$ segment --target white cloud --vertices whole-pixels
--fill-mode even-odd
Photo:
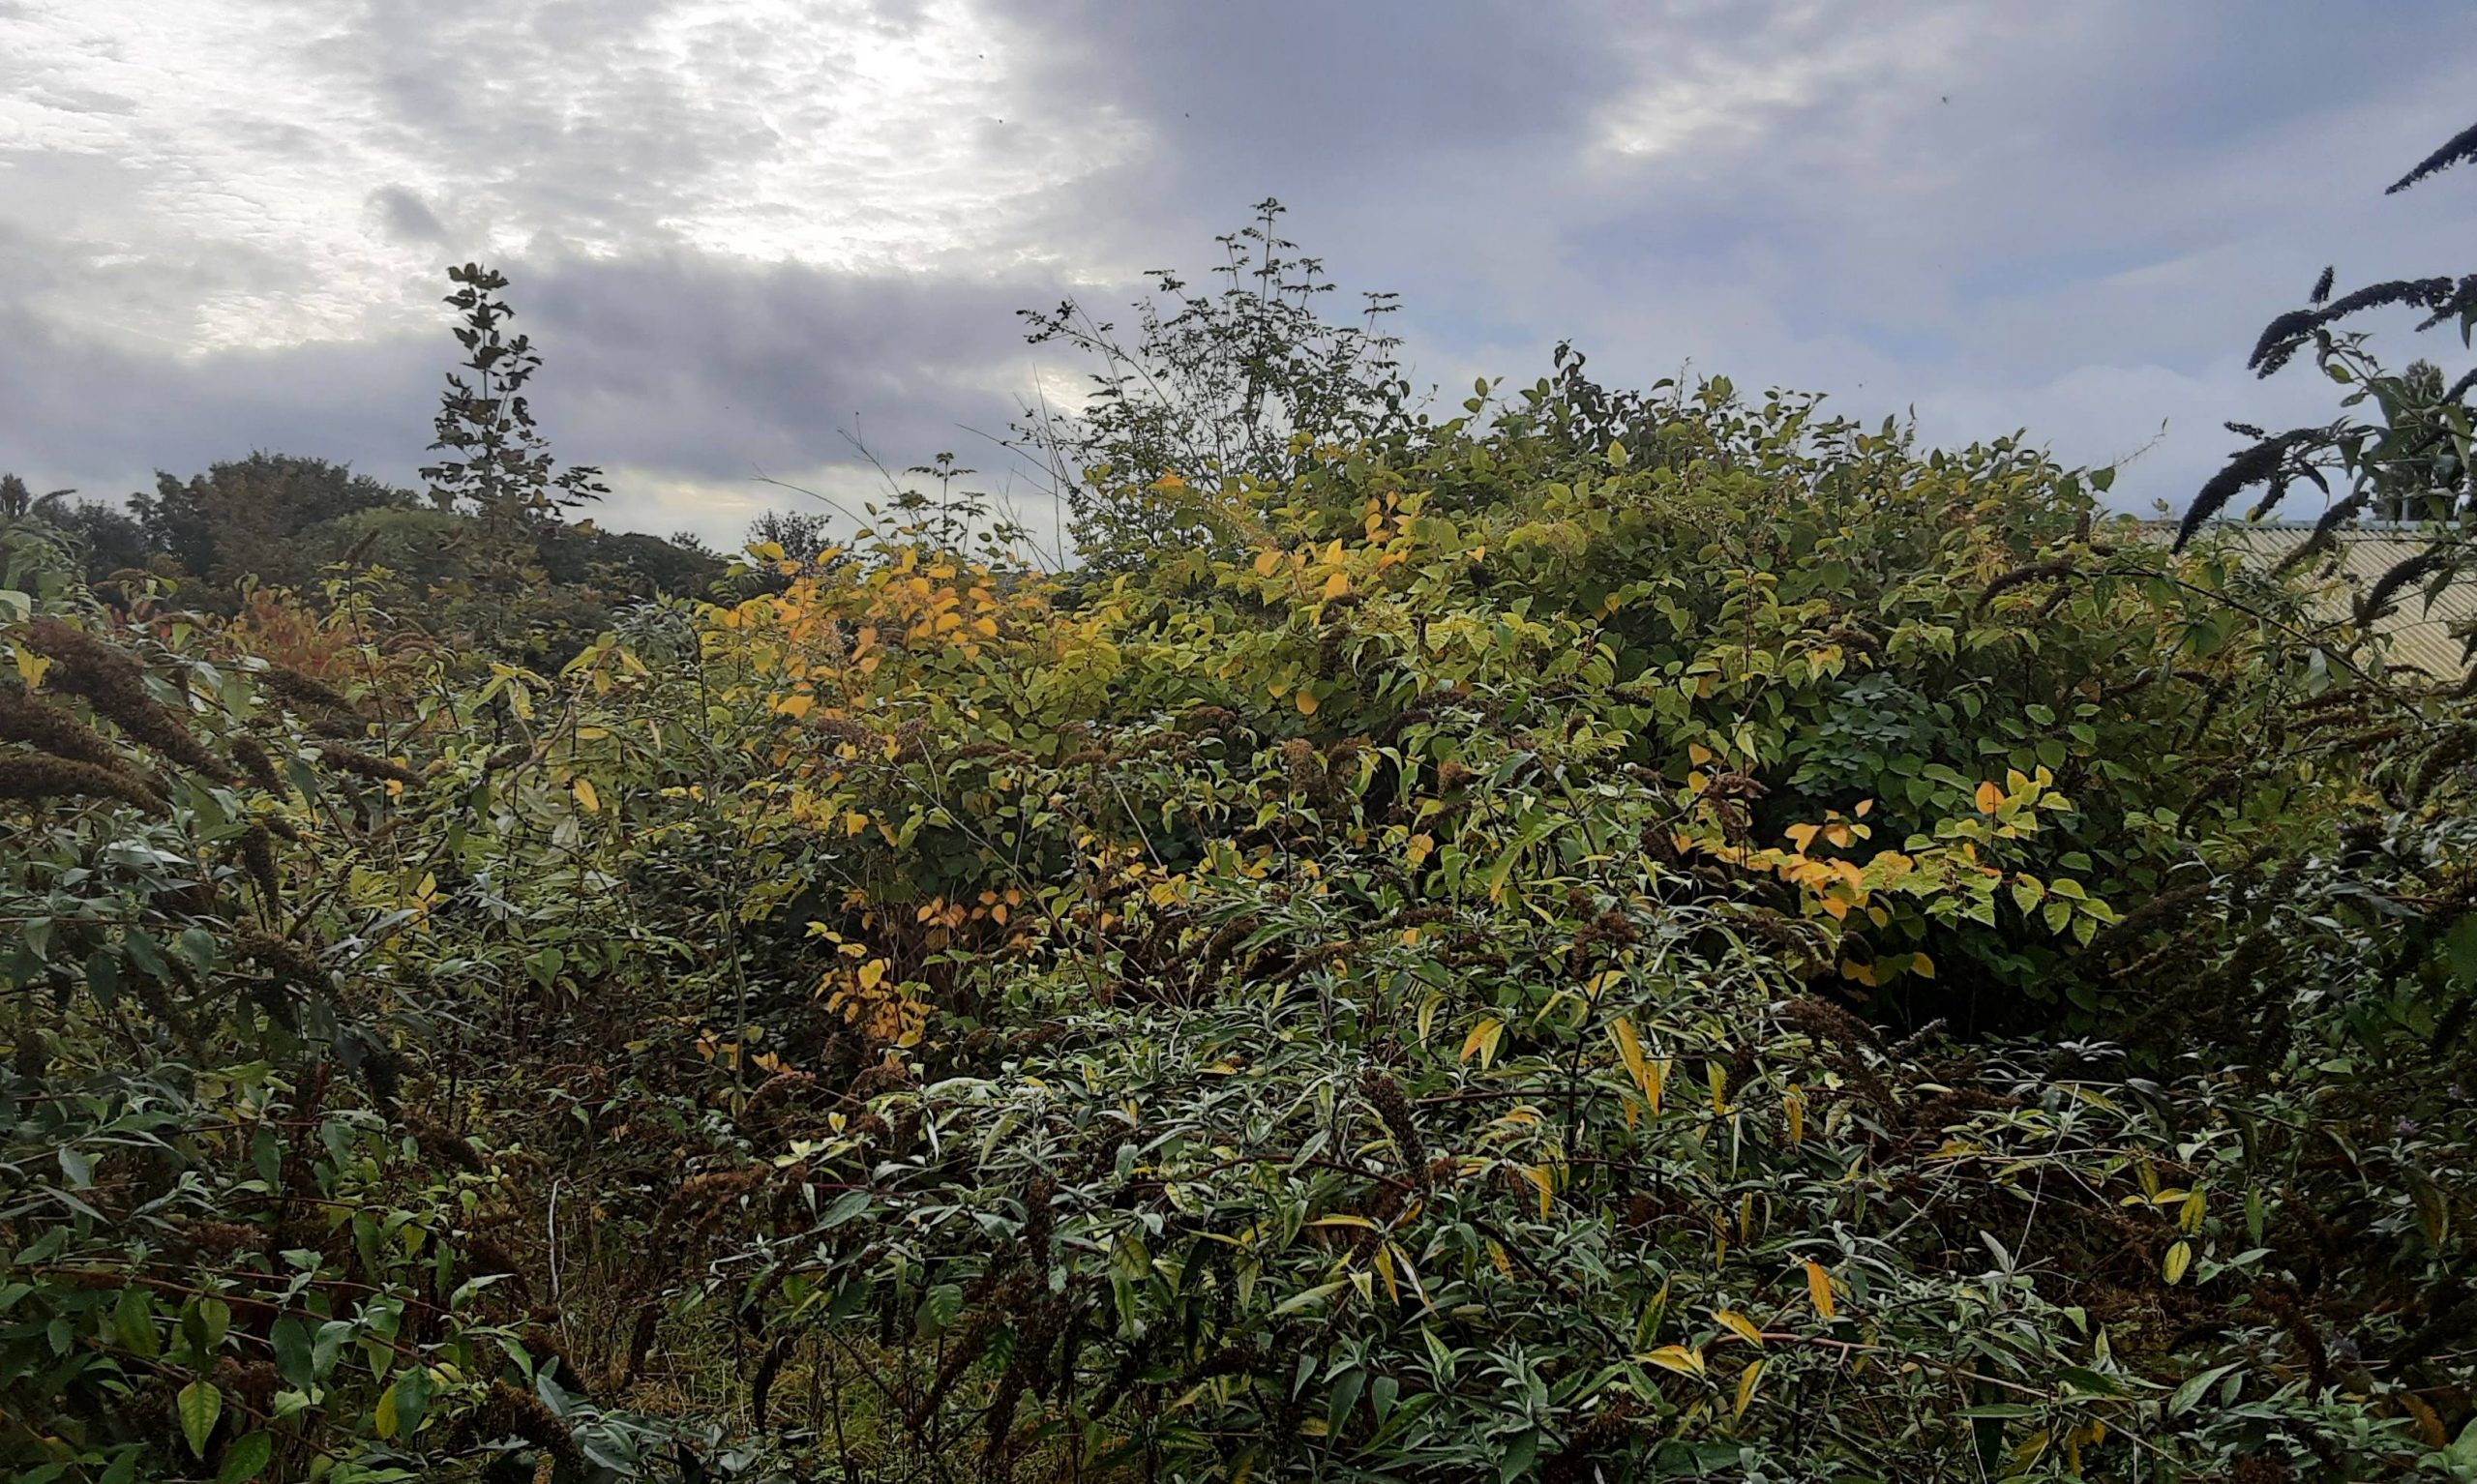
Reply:
[[[1142,129],[1093,99],[1021,96],[1007,85],[1026,37],[1008,24],[949,0],[890,19],[863,0],[690,0],[641,7],[346,6],[320,0],[36,0],[0,19],[0,134],[1,180],[38,183],[49,252],[97,273],[143,263],[159,282],[140,314],[97,299],[81,282],[35,306],[62,322],[194,351],[386,333],[430,311],[442,257],[553,251],[608,258],[669,249],[869,272],[1011,263],[1039,255],[1023,225],[1047,195],[1143,148]]]

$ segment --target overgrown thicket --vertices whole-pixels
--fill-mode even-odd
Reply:
[[[440,641],[357,563],[231,619],[134,573],[102,596],[43,521],[0,524],[0,909],[14,930],[0,1099],[0,1461],[27,1479],[1218,1479],[1249,1477],[2282,1480],[2477,1476],[2470,1011],[2477,1006],[2477,716],[2449,690],[2390,669],[2369,624],[2317,619],[2305,576],[2249,571],[2204,534],[2177,552],[2101,508],[2105,483],[2010,441],[1949,453],[1717,380],[1615,392],[1565,351],[1533,386],[1479,385],[1453,417],[1408,410],[1388,366],[1312,360],[1371,422],[1321,438],[1241,394],[1190,441],[1249,456],[1151,471],[1147,420],[1085,486],[1108,563],[1044,576],[970,541],[977,509],[922,499],[823,554],[761,544],[714,602],[645,602],[554,670]],[[1223,302],[1221,345],[1276,368],[1297,323]],[[511,524],[556,477],[519,437]]]

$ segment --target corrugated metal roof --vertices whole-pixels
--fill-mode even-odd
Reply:
[[[2463,578],[2449,584],[2431,608],[2415,584],[2395,599],[2390,612],[2376,626],[2389,639],[2388,657],[2393,665],[2414,667],[2439,678],[2460,677],[2471,672],[2464,637],[2477,621],[2477,581]],[[2328,617],[2347,615],[2355,599],[2396,565],[2425,549],[2428,544],[2413,528],[2358,527],[2336,533],[2337,549],[2311,561],[2306,570],[2309,577],[2330,572],[2329,579],[2316,595],[2316,607]],[[2250,560],[2267,568],[2291,554],[2311,538],[2313,526],[2300,522],[2213,522],[2208,532],[2241,549]]]

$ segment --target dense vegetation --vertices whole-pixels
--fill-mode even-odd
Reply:
[[[1453,417],[1418,410],[1375,333],[1328,330],[1268,211],[1231,247],[1225,290],[1164,304],[1126,348],[1071,305],[1034,323],[1114,356],[1090,419],[1028,430],[1074,468],[1087,563],[1036,572],[969,498],[907,496],[838,549],[761,543],[701,597],[650,597],[571,629],[564,657],[490,604],[523,591],[593,478],[555,467],[512,404],[495,276],[459,276],[476,365],[444,401],[432,512],[338,481],[297,505],[304,525],[378,521],[278,584],[217,526],[205,557],[110,567],[27,500],[0,527],[0,910],[13,930],[0,1104],[0,1461],[26,1480],[1514,1478],[2477,1479],[2470,1011],[2477,1006],[2477,719],[2466,697],[2387,665],[2370,611],[2316,619],[2308,575],[2250,572],[2201,531],[2176,551],[2102,508],[2106,483],[2010,440],[1952,453],[1720,381],[1611,391],[1567,351],[1532,386],[1478,385]],[[414,581],[364,536],[436,514],[490,556]],[[2459,399],[2412,409],[2456,439],[2464,492],[2469,418]],[[168,533],[187,487],[140,514]]]
[[[451,272],[463,364],[448,380],[432,446],[442,461],[422,470],[426,491],[403,490],[323,460],[257,452],[185,480],[164,472],[125,509],[60,490],[37,497],[15,475],[0,475],[0,520],[39,520],[65,538],[90,589],[125,607],[140,592],[176,592],[183,607],[223,617],[281,623],[286,594],[321,594],[329,575],[352,575],[352,602],[403,614],[404,626],[480,645],[529,664],[556,667],[610,625],[619,608],[667,593],[698,592],[724,575],[724,563],[693,537],[611,533],[567,518],[605,493],[596,468],[557,466],[533,421],[524,390],[541,362],[524,336],[507,336],[503,277],[471,265]]]

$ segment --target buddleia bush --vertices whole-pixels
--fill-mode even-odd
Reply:
[[[2274,432],[2235,422],[2229,429],[2253,440],[2198,490],[2183,516],[2177,541],[2183,545],[2252,492],[2251,520],[2281,511],[2309,484],[2324,498],[2309,540],[2286,560],[2302,568],[2332,551],[2341,534],[2368,519],[2401,525],[2417,538],[2413,549],[2378,575],[2355,599],[2348,625],[2334,637],[2343,649],[2371,645],[2378,666],[2380,618],[2397,608],[2420,601],[2428,609],[2445,589],[2468,580],[2472,553],[2468,527],[2477,500],[2469,394],[2477,388],[2477,367],[2456,371],[2422,357],[2401,367],[2378,357],[2365,316],[2389,309],[2417,314],[2412,331],[2457,330],[2463,352],[2477,329],[2477,272],[2377,281],[2336,295],[2337,268],[2320,274],[2302,307],[2281,313],[2262,329],[2247,366],[2265,379],[2305,358],[2345,390],[2334,421]],[[2450,137],[2389,186],[2387,193],[2399,194],[2469,159],[2477,147],[2477,125]],[[2477,633],[2470,633],[2463,658],[2477,658]]]
[[[430,1464],[532,1447],[582,1462],[591,1428],[544,1409],[583,1384],[546,1354],[504,1235],[524,1156],[487,1154],[467,1138],[435,1060],[442,998],[407,953],[426,909],[385,884],[421,852],[388,837],[423,819],[425,780],[409,766],[385,698],[251,656],[215,623],[140,597],[123,613],[97,606],[69,573],[60,548],[11,530],[0,639],[12,663],[0,691],[0,917],[8,921],[9,1055],[0,1077],[0,1465],[22,1480],[166,1478],[384,1480],[430,1476]],[[394,668],[373,653],[360,674]]]

